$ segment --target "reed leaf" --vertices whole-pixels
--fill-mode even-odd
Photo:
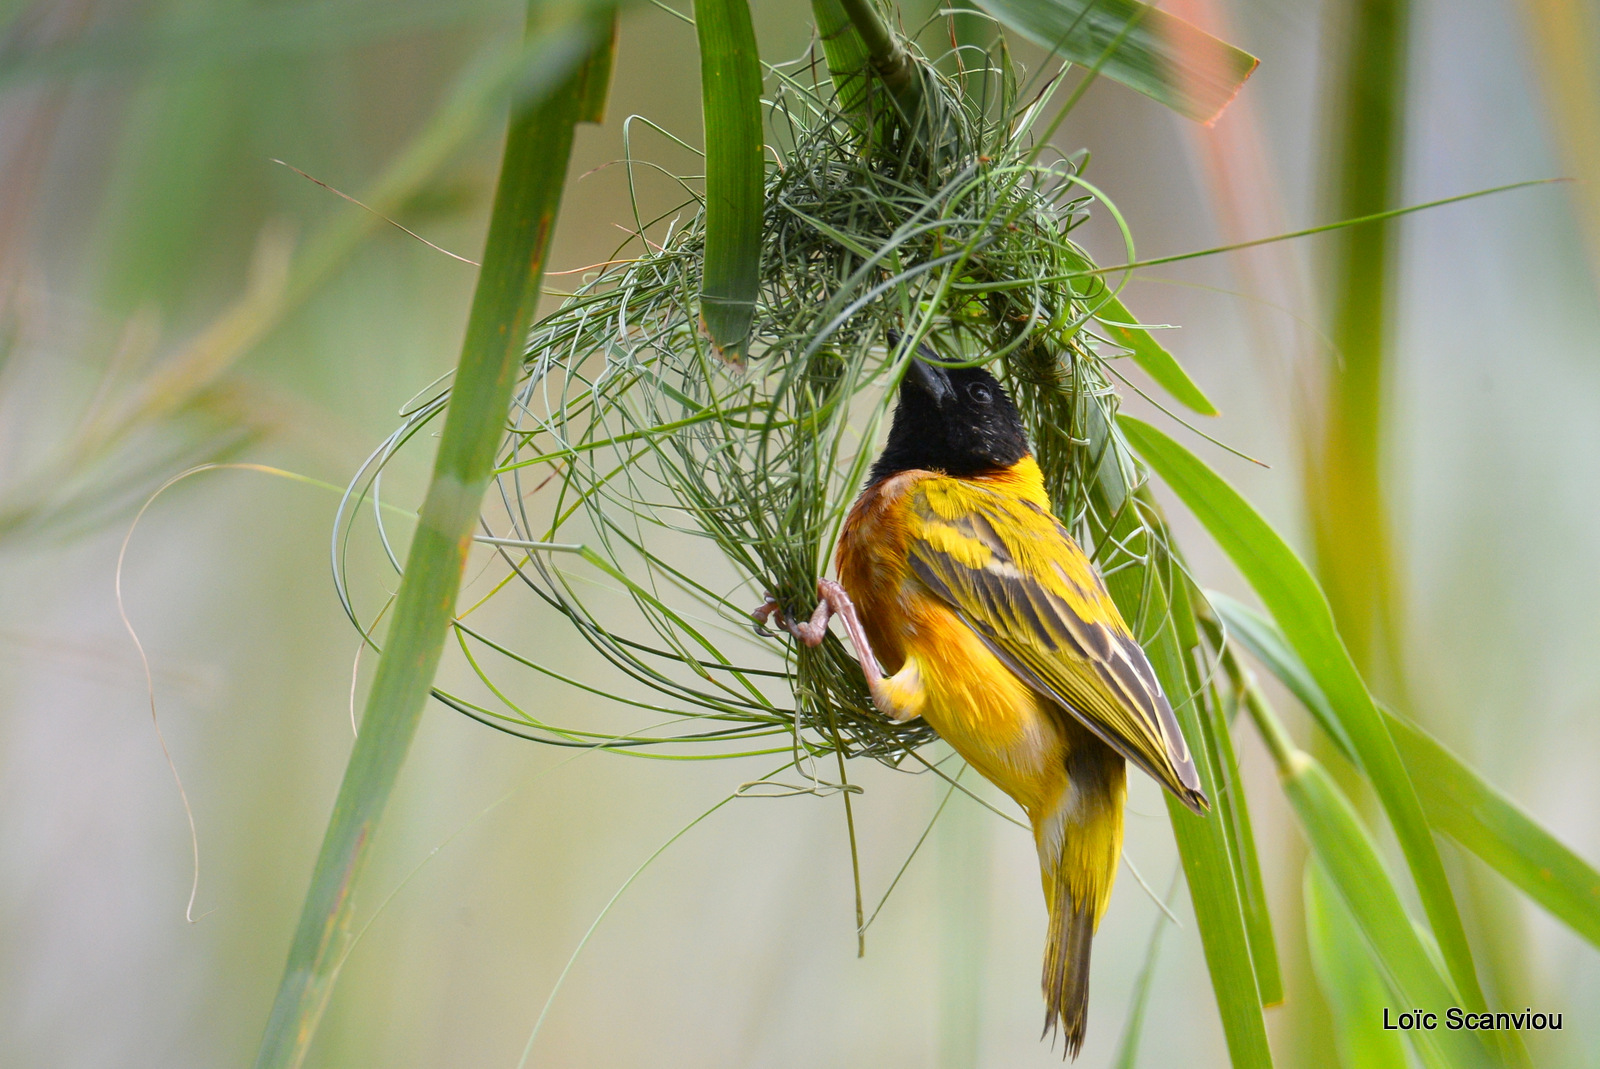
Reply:
[[[521,100],[513,107],[485,250],[432,478],[415,529],[388,636],[290,950],[288,961],[255,1063],[258,1069],[302,1064],[351,939],[352,895],[428,697],[451,619],[482,497],[489,483],[527,333],[539,301],[545,253],[562,192],[574,125],[594,96],[587,84],[609,71],[609,61],[593,58],[605,22],[590,25],[587,41],[567,58],[568,76],[546,94]],[[530,9],[530,35],[539,31],[537,6]]]
[[[1484,1001],[1454,896],[1411,778],[1380,713],[1341,640],[1327,602],[1310,573],[1288,545],[1233,487],[1177,442],[1147,423],[1125,416],[1118,421],[1132,445],[1190,509],[1252,585],[1327,697],[1394,827],[1434,933],[1465,1006],[1481,1011]]]
[[[1335,1022],[1333,1032],[1342,1069],[1400,1069],[1408,1064],[1401,1033],[1373,1026],[1386,1010],[1394,1012],[1386,983],[1369,955],[1350,952],[1362,941],[1361,931],[1319,863],[1304,866],[1303,889],[1306,936],[1313,971]]]
[[[1417,787],[1428,821],[1474,854],[1590,943],[1600,948],[1600,872],[1559,841],[1521,807],[1423,729],[1384,709],[1385,720]],[[1231,634],[1295,696],[1347,756],[1354,759],[1353,747],[1319,687],[1272,622],[1224,595],[1208,594]]]
[[[1331,343],[1321,418],[1304,424],[1321,428],[1320,440],[1309,443],[1305,488],[1317,574],[1352,660],[1381,694],[1394,698],[1404,693],[1397,564],[1382,485],[1382,449],[1389,353],[1393,333],[1394,281],[1400,224],[1390,218],[1340,228],[1331,238],[1327,270]],[[1338,50],[1329,81],[1327,141],[1320,171],[1331,185],[1324,191],[1330,218],[1350,221],[1396,208],[1404,170],[1409,0],[1348,0],[1327,8]]]
[[[1090,67],[1192,119],[1208,124],[1218,117],[1259,63],[1256,58],[1168,13],[1133,0],[976,0],[977,5],[1005,24],[1060,57]]]
[[[1093,515],[1113,518],[1109,529],[1095,532],[1094,545],[1113,548],[1098,560],[1110,594],[1125,618],[1132,621],[1165,693],[1173,696],[1173,709],[1191,749],[1205,794],[1216,804],[1228,797],[1227,815],[1216,809],[1205,817],[1196,816],[1164,791],[1232,1064],[1236,1068],[1273,1065],[1262,1009],[1263,992],[1251,939],[1250,901],[1239,877],[1244,863],[1233,835],[1236,813],[1230,801],[1243,787],[1227,777],[1234,769],[1215,752],[1212,734],[1202,722],[1203,689],[1197,688],[1190,670],[1196,649],[1185,644],[1187,594],[1181,585],[1188,582],[1174,558],[1165,523],[1153,502],[1137,486],[1141,476],[1112,422],[1104,420],[1099,406],[1087,405],[1087,455],[1097,458],[1090,485]],[[1053,449],[1040,449],[1047,474]],[[1058,422],[1069,434],[1073,424]]]
[[[1399,891],[1353,807],[1318,761],[1294,745],[1256,688],[1246,690],[1246,705],[1278,767],[1283,790],[1324,874],[1361,932],[1368,953],[1379,968],[1398,1006],[1421,1008],[1442,1014],[1447,1007],[1459,1004],[1457,994],[1403,906]],[[1412,1039],[1427,1049],[1427,1060],[1441,1069],[1493,1064],[1491,1053],[1470,1034],[1442,1028],[1414,1033]],[[1382,1027],[1376,1020],[1367,1027]]]
[[[747,0],[696,0],[694,7],[700,51],[706,162],[706,234],[704,274],[701,292],[701,314],[710,339],[726,355],[737,358],[749,332],[759,287],[763,212],[762,70]]]
[[[1218,803],[1218,817],[1225,821],[1252,953],[1262,1005],[1266,1008],[1280,1004],[1284,998],[1283,981],[1261,868],[1241,774],[1231,736],[1230,726],[1216,682],[1196,679],[1196,684],[1206,689],[1210,699],[1204,705],[1207,743],[1222,771],[1219,778],[1228,788]],[[1237,711],[1238,691],[1233,694],[1233,710]],[[1219,642],[1212,649],[1223,649]],[[1191,675],[1200,675],[1197,667]]]

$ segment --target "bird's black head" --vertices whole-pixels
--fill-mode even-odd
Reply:
[[[917,469],[940,471],[959,478],[1007,469],[1030,452],[1019,412],[999,382],[984,368],[945,368],[929,361],[937,358],[925,348],[912,360],[900,386],[898,401],[886,447],[872,468],[873,482],[901,471]],[[891,344],[898,344],[898,336],[890,335]]]

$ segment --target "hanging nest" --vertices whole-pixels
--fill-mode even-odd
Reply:
[[[929,107],[910,123],[881,92],[847,111],[813,59],[772,71],[768,109],[776,162],[767,168],[759,293],[752,330],[737,360],[717,350],[703,333],[700,310],[706,214],[693,184],[679,213],[635,225],[633,258],[613,260],[534,327],[482,539],[497,547],[511,573],[498,598],[526,589],[572,626],[611,665],[611,674],[582,679],[552,662],[547,647],[485,633],[469,614],[456,624],[460,646],[494,700],[435,692],[444,703],[503,730],[542,742],[678,757],[715,757],[792,752],[798,761],[836,752],[900,765],[936,736],[922,720],[895,724],[875,711],[856,660],[833,634],[814,650],[755,626],[749,613],[771,594],[792,618],[810,614],[844,515],[862,485],[911,345],[925,344],[950,363],[984,363],[1013,390],[1061,517],[1108,576],[1130,565],[1152,577],[1151,548],[1165,548],[1135,467],[1115,431],[1114,361],[1128,353],[1107,336],[1127,328],[1104,313],[1114,293],[1070,235],[1096,201],[1122,220],[1081,174],[1083,159],[1056,155],[1035,136],[1059,77],[1036,92],[1020,86],[1003,45],[991,54],[962,49],[966,69],[951,77],[913,53]],[[607,716],[629,716],[637,723],[561,724],[524,707],[501,675],[516,664],[609,699]],[[356,479],[340,519],[374,490],[384,463],[444,408],[445,393],[418,406]],[[1160,619],[1129,616],[1141,637],[1164,623],[1166,598],[1156,598]],[[542,683],[536,709],[559,707]],[[887,346],[889,330],[906,336],[904,347]]]

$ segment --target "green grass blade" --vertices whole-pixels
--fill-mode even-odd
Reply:
[[[1214,121],[1243,85],[1258,63],[1254,57],[1165,12],[1131,0],[976,0],[977,4],[1000,21],[1063,58],[1087,66],[1098,66],[1100,73],[1154,99],[1189,118],[1206,123]],[[1106,49],[1124,35],[1108,56]]]
[[[579,106],[577,121],[583,123],[602,124],[605,119],[618,40],[619,18],[614,12],[610,18],[608,36],[593,52],[587,62],[583,85],[583,98]]]
[[[1401,1033],[1376,1027],[1386,1007],[1394,1014],[1386,984],[1368,956],[1350,952],[1362,939],[1360,929],[1320,865],[1314,862],[1305,866],[1304,895],[1306,937],[1314,974],[1334,1019],[1333,1032],[1342,1069],[1403,1069],[1408,1064]]]
[[[1163,792],[1190,892],[1203,949],[1234,1069],[1272,1066],[1244,905],[1224,826],[1215,813],[1207,817],[1197,817],[1167,792]],[[1209,798],[1218,798],[1218,786],[1212,771],[1214,766],[1192,701],[1174,710],[1194,754],[1202,785]],[[1184,681],[1181,653],[1169,629],[1145,647],[1163,687],[1170,693],[1183,693]],[[1107,580],[1114,599],[1132,583],[1119,581],[1133,570],[1125,569]]]
[[[1244,905],[1223,823],[1215,816],[1197,817],[1168,793],[1163,791],[1190,894],[1203,949],[1234,1069],[1272,1066]],[[1211,797],[1218,797],[1211,758],[1192,702],[1177,708],[1178,721],[1194,753],[1204,791]],[[1182,656],[1174,640],[1159,639],[1145,648],[1167,693],[1183,693]],[[1132,571],[1127,569],[1107,581],[1115,599],[1121,576]]]
[[[1391,715],[1390,730],[1422,788],[1422,800],[1436,826],[1475,854],[1590,943],[1600,948],[1600,872],[1565,846],[1507,796],[1482,779],[1474,770],[1426,732]]]
[[[715,346],[735,356],[741,352],[754,315],[758,288],[763,217],[763,132],[761,108],[762,72],[747,0],[696,0],[694,7],[700,51],[706,158],[706,233],[700,315]]]
[[[1420,1008],[1441,1014],[1437,1031],[1414,1033],[1418,1040],[1435,1048],[1429,1062],[1453,1069],[1493,1063],[1488,1052],[1466,1033],[1444,1028],[1443,1012],[1459,1001],[1403,905],[1398,890],[1353,807],[1319,763],[1294,746],[1257,691],[1247,691],[1247,705],[1279,768],[1282,785],[1315,857],[1361,933],[1368,952],[1383,975],[1399,1007]],[[1369,1022],[1367,1027],[1381,1027],[1381,1020]]]
[[[813,16],[818,35],[823,47],[826,63],[842,111],[852,115],[864,107],[868,96],[868,78],[869,54],[864,41],[839,0],[812,0]]]
[[[1246,930],[1261,1006],[1277,1005],[1283,1000],[1282,976],[1243,783],[1231,738],[1229,723],[1213,673],[1203,672],[1200,666],[1211,661],[1211,651],[1201,643],[1194,602],[1196,592],[1187,576],[1175,571],[1171,591],[1173,629],[1183,650],[1187,681],[1184,694],[1195,696],[1184,704],[1194,708],[1216,789],[1207,795],[1213,805],[1211,818],[1222,829]],[[1148,499],[1148,488],[1138,491],[1149,515],[1159,515],[1158,505]]]
[[[1380,713],[1341,640],[1327,602],[1313,577],[1290,547],[1235,489],[1186,449],[1146,422],[1123,416],[1118,422],[1132,445],[1194,513],[1249,581],[1310,671],[1348,735],[1363,768],[1383,804],[1403,850],[1434,933],[1465,1006],[1480,1011],[1484,1001],[1456,902],[1414,785]]]
[[[1204,818],[1196,815],[1163,791],[1185,875],[1232,1065],[1237,1069],[1272,1066],[1242,891],[1237,881],[1227,827],[1215,812]],[[1134,508],[1112,428],[1102,423],[1098,406],[1088,406],[1090,446],[1102,459],[1092,487],[1096,514],[1120,518],[1097,543],[1126,546],[1129,554],[1143,558],[1107,570],[1106,587],[1127,620],[1167,620],[1173,613],[1166,586],[1179,574],[1164,555],[1168,539],[1153,540],[1140,529],[1139,509]],[[1221,796],[1206,732],[1202,730],[1196,703],[1178,697],[1191,693],[1186,656],[1176,628],[1166,625],[1144,639],[1144,647],[1165,693],[1174,696],[1174,711],[1193,754],[1203,790],[1213,801]]]
[[[589,47],[573,50],[570,75],[549,94],[519,102],[513,109],[485,252],[435,466],[411,545],[391,624],[349,763],[317,862],[256,1064],[259,1069],[301,1065],[335,982],[343,950],[349,941],[353,890],[428,698],[455,604],[472,532],[500,442],[525,339],[539,300],[545,252],[561,195],[574,126],[586,95],[584,59],[601,27],[595,25]]]
[[[1564,845],[1519,806],[1428,733],[1384,710],[1389,729],[1407,765],[1430,823],[1477,856],[1590,943],[1600,948],[1600,872]],[[1227,597],[1211,594],[1211,599],[1230,631],[1306,707],[1348,756],[1353,751],[1317,684],[1271,622]]]
[[[1108,339],[1129,350],[1134,363],[1172,397],[1196,413],[1209,416],[1219,414],[1215,406],[1171,353],[1157,342],[1115,295],[1103,291],[1101,283],[1091,276],[1073,280],[1074,291],[1096,310],[1095,318]],[[1084,258],[1082,268],[1092,269],[1093,265]]]
[[[1298,655],[1290,646],[1274,622],[1232,598],[1217,591],[1206,591],[1207,599],[1226,625],[1230,639],[1237,639],[1283,683],[1350,760],[1358,761],[1355,748],[1337,715]]]
[[[1231,849],[1262,1005],[1267,1008],[1282,1003],[1284,996],[1282,973],[1243,783],[1227,723],[1214,703],[1205,716],[1209,727],[1208,744],[1221,770],[1220,778],[1227,788],[1219,798],[1218,817],[1227,819]]]
[[[1332,345],[1328,363],[1320,439],[1309,452],[1306,492],[1317,573],[1351,657],[1379,692],[1392,697],[1404,693],[1399,641],[1396,564],[1381,480],[1387,351],[1392,343],[1395,268],[1400,223],[1384,218],[1338,230],[1328,241],[1329,334]],[[1344,30],[1329,83],[1329,134],[1320,172],[1328,177],[1327,216],[1344,221],[1396,208],[1404,165],[1407,47],[1410,0],[1363,0],[1349,4],[1336,24]]]

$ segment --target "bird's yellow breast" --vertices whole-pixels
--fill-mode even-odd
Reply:
[[[1008,668],[950,606],[933,596],[908,567],[908,539],[927,536],[906,506],[906,497],[920,488],[936,507],[959,508],[959,501],[942,501],[941,490],[954,481],[928,471],[907,471],[884,480],[862,493],[847,519],[837,555],[838,579],[857,606],[874,650],[886,670],[893,675],[914,657],[923,691],[923,717],[965,759],[1033,815],[1054,805],[1065,784],[1065,757],[1071,740],[1084,732],[1071,730],[1058,710]],[[1010,471],[990,478],[1001,489],[1044,506],[1047,502],[1031,457]]]

